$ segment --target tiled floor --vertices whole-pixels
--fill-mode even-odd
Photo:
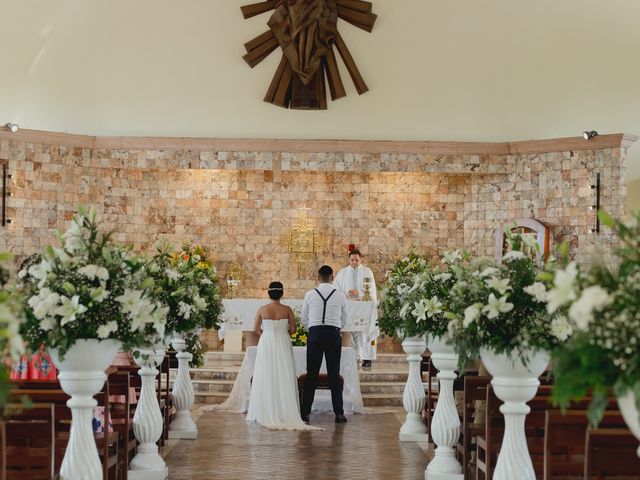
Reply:
[[[311,416],[312,424],[324,427],[326,431],[304,432],[270,431],[257,424],[245,422],[244,415],[221,412],[205,412],[196,419],[200,436],[194,441],[182,440],[169,442],[165,458],[168,465],[171,480],[203,479],[222,479],[237,480],[246,479],[311,480],[338,479],[361,480],[424,480],[424,471],[431,454],[413,442],[398,442],[398,433],[404,414],[403,410],[392,413],[384,413],[347,416],[349,423],[342,425],[333,424],[334,417],[330,414]]]

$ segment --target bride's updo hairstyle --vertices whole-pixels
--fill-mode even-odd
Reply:
[[[282,283],[278,281],[274,281],[269,284],[268,291],[269,298],[273,300],[278,300],[283,297],[284,290],[283,285]]]

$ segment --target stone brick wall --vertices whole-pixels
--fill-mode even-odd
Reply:
[[[600,248],[607,256],[614,242],[606,232],[598,237],[587,232],[596,220],[589,206],[595,202],[595,193],[589,187],[598,171],[602,177],[602,206],[616,215],[623,214],[626,194],[623,182],[625,147],[515,155],[394,153],[321,153],[238,151],[195,149],[101,149],[16,140],[0,135],[0,159],[6,159],[13,176],[8,210],[13,223],[1,230],[0,249],[15,252],[17,262],[55,240],[56,229],[65,229],[77,205],[96,205],[105,223],[118,231],[116,238],[144,251],[152,251],[154,241],[163,236],[177,243],[187,239],[206,246],[213,255],[222,277],[231,263],[240,264],[247,275],[239,290],[242,296],[261,296],[269,280],[284,280],[289,296],[299,296],[313,284],[314,270],[324,262],[338,268],[346,263],[347,244],[354,243],[364,251],[380,282],[388,266],[413,243],[431,254],[460,246],[478,254],[493,255],[496,226],[513,218],[536,218],[552,226],[552,243],[570,240],[574,253],[589,254]],[[307,208],[315,229],[327,239],[320,251],[306,258],[301,270],[284,243],[293,223],[303,208]]]

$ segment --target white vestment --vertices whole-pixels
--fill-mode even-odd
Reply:
[[[348,295],[349,290],[357,289],[361,299],[364,294],[364,289],[363,280],[367,277],[371,280],[370,295],[373,301],[377,303],[377,292],[374,275],[370,268],[361,265],[355,269],[350,266],[341,269],[335,278],[335,286],[342,292]],[[370,327],[368,332],[364,331],[352,332],[353,339],[358,349],[358,354],[362,360],[374,360],[376,357],[376,349],[375,345],[370,345],[372,341],[376,340],[379,335],[379,327],[373,323]]]

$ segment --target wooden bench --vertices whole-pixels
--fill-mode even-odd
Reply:
[[[457,455],[463,466],[463,471],[466,479],[473,477],[473,473],[469,471],[471,455],[475,448],[476,440],[477,436],[482,434],[485,430],[486,418],[480,423],[476,421],[476,402],[486,400],[487,392],[487,387],[491,380],[491,376],[465,376],[463,382],[464,402],[461,434],[457,446]]]
[[[37,403],[26,409],[18,404],[9,404],[5,405],[5,411],[11,412],[3,422],[2,463],[0,478],[9,479],[51,480],[54,476],[55,438],[54,430],[55,420],[55,406],[50,403]]]
[[[636,479],[640,477],[640,459],[637,455],[638,441],[632,433],[626,428],[599,428],[587,430],[585,444],[584,480],[607,478],[617,476]]]
[[[328,374],[324,373],[318,373],[318,380],[316,390],[321,389],[330,390],[329,379]],[[298,388],[300,403],[301,406],[303,402],[304,385],[307,376],[306,372],[298,377]],[[344,379],[342,375],[339,375],[339,380],[342,390],[344,387]]]

